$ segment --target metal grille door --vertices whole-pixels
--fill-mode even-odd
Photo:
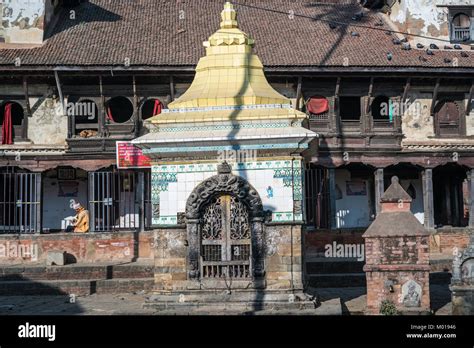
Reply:
[[[138,186],[136,173],[129,171],[108,171],[106,172],[99,172],[89,173],[89,195],[90,199],[89,204],[91,227],[91,231],[137,230],[140,226],[140,210],[137,190]]]
[[[329,228],[329,200],[328,179],[327,170],[309,165],[306,167],[304,176],[305,182],[305,203],[306,222],[308,226],[312,226],[315,228]]]
[[[247,207],[235,197],[224,195],[217,198],[207,207],[203,217],[202,238],[201,273],[204,278],[249,278],[251,275],[251,231]]]
[[[0,173],[0,233],[39,233],[41,229],[41,174],[37,173]]]

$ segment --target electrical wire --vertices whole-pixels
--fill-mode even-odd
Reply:
[[[331,24],[336,24],[340,26],[347,26],[366,29],[381,31],[387,33],[397,34],[401,34],[405,36],[417,37],[426,39],[448,43],[452,43],[450,40],[442,39],[419,34],[415,34],[391,29],[380,28],[367,25],[358,24],[333,20],[325,19],[317,19],[313,17],[301,14],[293,13],[268,8],[254,5],[248,5],[233,1],[233,4],[239,6],[281,14],[283,14],[286,16],[291,15],[297,17],[323,22]],[[318,3],[330,6],[332,4],[324,3]]]

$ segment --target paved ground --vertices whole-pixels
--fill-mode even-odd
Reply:
[[[101,295],[94,294],[89,296],[73,298],[66,296],[0,296],[0,315],[157,315],[190,314],[190,313],[159,312],[155,310],[141,307],[149,295],[142,293],[135,294]],[[344,314],[359,315],[363,313],[366,301],[365,288],[327,288],[318,290],[322,304],[317,310],[285,311],[261,311],[253,314],[296,314],[300,315],[323,314],[336,314],[342,312]],[[431,300],[436,315],[449,315],[451,311],[450,296],[449,289],[443,285],[431,285]],[[223,314],[221,310],[216,313],[209,313],[209,309],[201,308],[191,314]],[[226,314],[238,314],[227,311]]]
[[[210,313],[208,309],[204,308],[197,309],[192,313],[178,313],[170,311],[164,311],[158,312],[153,309],[148,309],[141,307],[149,295],[143,294],[122,294],[120,295],[93,295],[75,298],[73,303],[71,303],[71,298],[66,296],[4,296],[0,297],[0,315],[172,315],[181,314],[186,315],[193,314],[222,314],[223,310],[227,314],[243,314],[221,309],[214,313]],[[279,311],[266,310],[253,313],[258,315],[271,314],[298,314],[302,315],[321,314],[340,314],[340,303],[339,298],[323,302],[321,307],[315,310]]]

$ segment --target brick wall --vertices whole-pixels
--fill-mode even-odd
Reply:
[[[44,235],[0,235],[0,262],[3,264],[33,263],[46,261],[48,251],[57,251],[66,252],[69,260],[79,263],[88,263],[112,261],[131,261],[134,257],[147,258],[153,258],[153,248],[151,247],[153,240],[153,234],[149,232],[140,233],[134,232],[117,232],[115,233],[91,233],[81,234],[67,233]]]
[[[429,276],[430,269],[429,262],[430,257],[428,236],[392,236],[390,237],[374,237],[366,238],[365,242],[366,250],[366,264],[364,267],[367,279],[367,314],[379,314],[382,301],[386,300],[392,302],[400,312],[405,312],[413,310],[421,312],[430,311]],[[410,280],[414,280],[421,288],[420,307],[408,308],[404,306],[401,300],[402,296],[402,286]]]

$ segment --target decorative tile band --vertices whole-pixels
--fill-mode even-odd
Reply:
[[[300,222],[304,220],[302,214],[295,214],[292,212],[273,212],[272,215],[272,222]],[[176,215],[169,216],[161,216],[158,218],[153,218],[152,224],[156,226],[165,225],[176,225],[178,220]]]
[[[173,109],[166,109],[162,110],[162,114],[171,113],[178,113],[199,112],[220,111],[229,110],[233,111],[234,110],[244,110],[267,109],[290,109],[292,108],[291,104],[256,104],[252,105],[246,105],[224,106],[218,106],[196,107],[185,108]]]
[[[152,173],[178,173],[217,172],[217,167],[218,163],[200,163],[198,164],[184,164],[176,165],[172,164],[166,165],[156,165],[152,166]],[[231,163],[231,168],[235,171],[247,170],[290,169],[292,168],[292,160],[279,160],[275,161],[258,161],[238,163]],[[294,160],[293,168],[301,169],[301,160]]]
[[[218,146],[211,146],[189,147],[183,147],[179,148],[173,147],[162,147],[150,149],[143,149],[143,154],[168,153],[186,152],[219,151],[244,150],[260,150],[283,149],[293,148],[296,149],[304,149],[308,148],[308,144],[289,143],[287,144],[269,144],[247,145],[240,145]]]
[[[292,126],[290,121],[284,121],[286,122],[262,123],[258,122],[254,122],[238,124],[218,124],[199,126],[194,126],[170,127],[164,126],[156,127],[157,129],[151,132],[174,132],[197,131],[224,130],[254,129],[265,128],[284,128]]]

